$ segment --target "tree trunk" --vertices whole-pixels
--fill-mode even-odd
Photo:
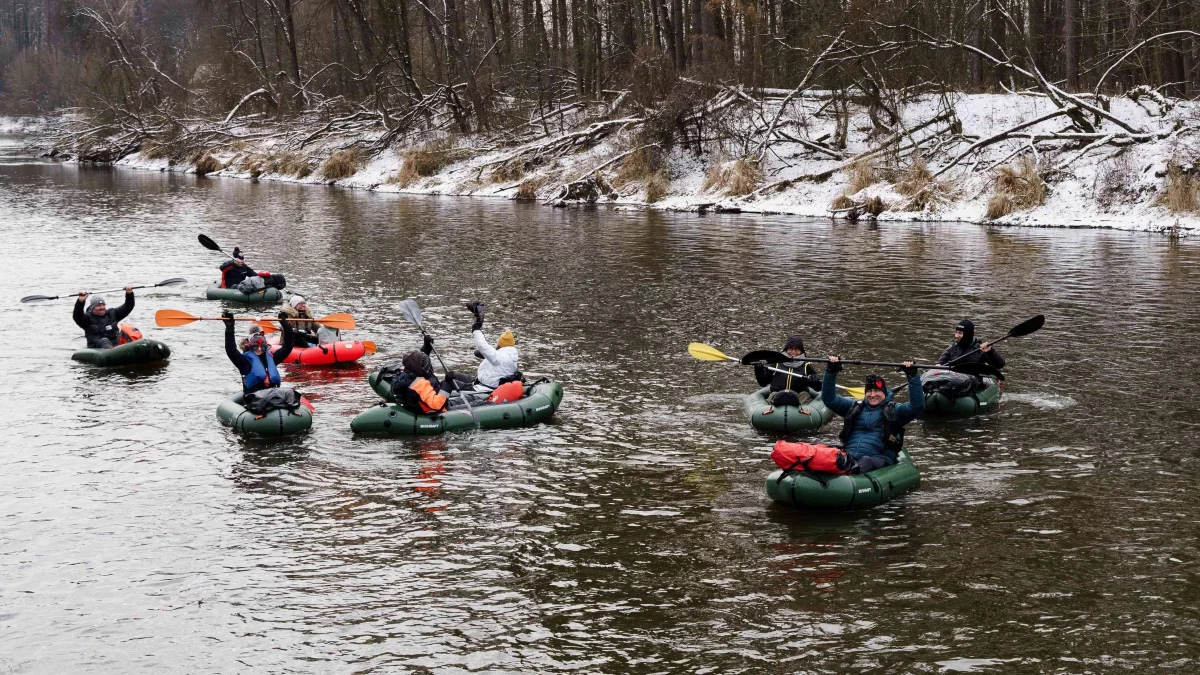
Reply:
[[[1076,0],[1063,0],[1063,53],[1064,73],[1067,91],[1072,92],[1078,91],[1079,87],[1078,78],[1078,70],[1077,19]]]

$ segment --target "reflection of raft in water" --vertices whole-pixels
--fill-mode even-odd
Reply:
[[[766,400],[770,393],[769,387],[765,387],[746,396],[744,400],[744,411],[752,427],[759,431],[777,433],[787,433],[817,430],[833,417],[833,413],[818,399],[812,399],[798,406],[774,406]]]
[[[396,403],[383,403],[360,414],[351,423],[352,432],[364,434],[407,435],[434,435],[447,432],[475,429],[475,422],[471,412],[451,397],[451,408],[443,413],[428,415],[416,415]],[[478,393],[479,399],[472,398],[471,405],[482,429],[506,429],[532,426],[549,420],[559,406],[564,395],[562,384],[543,379],[526,386],[523,398],[507,403],[486,403],[482,400],[487,394]],[[371,374],[371,386],[385,399],[390,397],[390,384],[378,382],[377,374]],[[381,389],[386,386],[387,396]]]
[[[922,375],[923,388],[925,392],[925,409],[920,417],[925,418],[960,419],[997,412],[1002,395],[1002,384],[994,378],[984,377],[981,384],[979,379],[969,375],[941,370],[930,370]]]
[[[885,502],[917,487],[920,481],[920,474],[907,451],[901,451],[896,464],[886,466],[866,474],[822,474],[816,475],[793,471],[784,475],[782,470],[773,471],[766,479],[766,493],[772,500],[779,503],[803,508],[825,510],[842,510],[868,508]]]
[[[311,404],[305,398],[301,398],[302,405],[295,410],[276,409],[259,416],[249,411],[243,405],[243,394],[239,394],[231,399],[223,402],[218,407],[216,413],[221,423],[243,433],[267,437],[277,437],[293,435],[310,429],[312,425],[312,413]]]
[[[257,292],[248,294],[240,291],[235,288],[223,288],[215,284],[208,287],[206,291],[206,298],[210,300],[217,300],[229,302],[238,302],[250,304],[265,303],[274,303],[282,301],[283,292],[279,289],[271,287]]]

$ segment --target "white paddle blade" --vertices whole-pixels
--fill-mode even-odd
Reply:
[[[419,306],[414,299],[409,298],[399,303],[397,307],[400,312],[406,319],[420,328],[422,324],[422,314]]]

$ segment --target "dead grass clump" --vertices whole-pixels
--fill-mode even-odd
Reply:
[[[352,176],[361,169],[365,159],[361,150],[354,148],[336,152],[323,163],[321,170],[324,178],[330,180],[341,180]]]
[[[886,204],[880,197],[876,196],[867,199],[864,204],[864,211],[873,216],[877,217],[888,208]]]
[[[987,203],[987,212],[986,217],[989,219],[997,219],[1008,215],[1012,213],[1016,210],[1014,200],[1007,194],[1000,193],[992,196]]]
[[[1196,211],[1200,211],[1200,177],[1196,176],[1194,170],[1190,170],[1173,159],[1168,164],[1165,190],[1156,197],[1155,204],[1163,207],[1174,213],[1182,213]]]
[[[206,153],[198,153],[192,157],[192,161],[195,167],[195,174],[201,177],[213,172],[222,170],[225,166],[210,154]]]
[[[630,183],[645,180],[653,177],[664,169],[665,161],[662,152],[656,147],[642,147],[628,155],[620,162],[618,171],[613,181],[613,185],[618,188]]]
[[[521,179],[525,174],[525,169],[522,162],[506,162],[490,170],[489,178],[492,183],[512,182]]]
[[[840,210],[852,208],[855,204],[854,200],[847,196],[843,195],[836,198],[831,202],[830,207],[831,210]]]
[[[293,175],[304,177],[311,174],[311,168],[306,158],[300,154],[289,152],[285,152],[271,157],[268,167],[270,172],[285,175]]]
[[[660,200],[667,195],[671,184],[670,176],[664,171],[658,171],[649,178],[646,183],[646,196],[645,198],[647,203],[654,203]]]
[[[948,181],[935,180],[925,161],[919,157],[908,167],[900,171],[895,185],[896,191],[910,199],[903,210],[935,211],[950,202],[956,193],[953,187]]]
[[[148,140],[142,143],[139,152],[143,158],[150,160],[169,158],[173,155],[172,149],[169,145],[150,140]]]
[[[518,188],[515,197],[516,201],[535,201],[538,199],[537,192],[543,187],[550,183],[550,179],[543,176],[538,176],[523,181]]]
[[[869,160],[855,162],[850,168],[850,182],[847,190],[848,194],[855,194],[879,181],[875,165]]]
[[[1045,201],[1048,192],[1047,187],[1038,172],[1036,164],[1028,158],[1022,158],[1017,168],[1006,166],[1000,168],[995,181],[995,189],[997,194],[1005,194],[1011,197],[1014,209],[1019,210],[1027,209],[1042,205]]]
[[[707,174],[704,186],[705,191],[716,190],[728,196],[741,196],[749,194],[757,188],[762,180],[762,172],[755,164],[743,159],[739,159],[731,163],[723,163],[715,165]]]

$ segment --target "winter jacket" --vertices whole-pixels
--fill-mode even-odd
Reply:
[[[778,369],[790,371],[790,375],[769,370],[763,366],[755,366],[755,378],[760,386],[770,385],[770,392],[789,390],[799,393],[803,393],[809,389],[819,391],[821,387],[821,378],[815,374],[813,364],[805,361],[788,361],[772,366]]]
[[[135,303],[133,292],[128,292],[125,296],[124,304],[114,309],[107,309],[104,315],[98,316],[84,310],[84,300],[77,299],[73,312],[73,318],[76,324],[84,330],[88,348],[100,348],[105,346],[101,341],[107,338],[109,348],[117,346],[120,339],[119,323],[133,311]]]
[[[244,353],[239,350],[235,339],[233,326],[226,326],[225,343],[225,349],[228,358],[238,369],[243,379],[243,393],[250,393],[269,387],[265,382],[252,383],[247,380],[248,376],[257,369],[250,359],[257,357],[260,361],[259,365],[264,371],[269,372],[275,368],[272,364],[283,363],[290,354],[293,348],[293,334],[290,324],[283,322],[280,348],[272,354],[270,349],[265,350],[261,356],[251,351]]]
[[[309,345],[317,344],[322,345],[328,345],[340,340],[340,333],[338,329],[331,328],[312,322],[300,322],[295,325],[294,331],[304,337]],[[297,318],[314,319],[310,310],[302,311],[298,310],[289,303],[285,301],[279,310],[293,319]]]
[[[476,379],[482,384],[490,388],[498,387],[502,379],[514,376],[518,371],[518,349],[514,346],[509,346],[497,349],[489,343],[481,330],[475,330],[472,334],[477,351],[484,359],[478,367]]]
[[[888,391],[885,400],[877,406],[871,406],[864,403],[853,421],[853,427],[844,443],[844,450],[853,457],[870,456],[883,457],[894,463],[896,459],[894,453],[886,451],[884,439],[884,410],[891,405],[891,424],[901,427],[914,420],[924,410],[925,402],[919,374],[909,379],[909,401],[902,404],[893,404],[894,392]],[[822,384],[821,397],[826,406],[837,415],[844,417],[849,414],[858,402],[854,399],[836,394],[836,374],[826,369]]]
[[[234,288],[246,278],[252,276],[256,276],[257,272],[245,264],[238,266],[232,260],[228,260],[219,267],[221,274],[221,288]]]
[[[1005,367],[1005,359],[993,348],[989,352],[975,351],[980,348],[981,342],[977,339],[972,341],[969,347],[964,348],[957,342],[952,343],[942,354],[936,364],[945,365],[953,362],[957,365],[968,363],[984,363],[999,369]],[[956,361],[959,357],[972,351],[976,352]]]
[[[440,386],[436,377],[432,379],[414,375],[408,372],[402,371],[392,379],[392,394],[394,399],[411,412],[422,415],[445,411],[448,403],[447,397],[440,393]]]

